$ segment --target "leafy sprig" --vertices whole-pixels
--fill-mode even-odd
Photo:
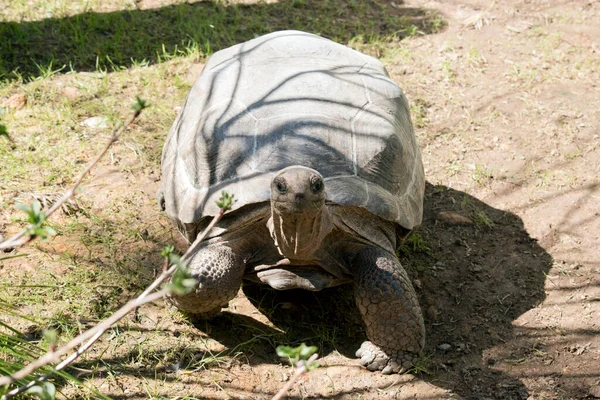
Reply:
[[[27,205],[20,203],[16,204],[15,207],[20,210],[25,212],[28,216],[27,220],[30,225],[27,230],[26,234],[33,237],[39,237],[44,240],[56,235],[55,230],[45,225],[46,221],[46,214],[41,209],[41,205],[36,199],[31,205]]]

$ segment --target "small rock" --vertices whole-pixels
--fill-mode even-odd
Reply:
[[[454,212],[450,211],[443,211],[438,214],[438,219],[446,223],[453,225],[468,225],[473,224],[473,221],[469,218]]]
[[[15,109],[15,110],[23,108],[27,103],[27,99],[25,94],[23,93],[18,93],[9,97],[5,104],[6,107],[9,108]]]
[[[438,317],[438,313],[436,307],[432,305],[430,305],[426,310],[426,314],[429,320],[433,322],[436,322]]]
[[[95,116],[97,117],[92,117],[87,119],[80,123],[84,126],[91,128],[105,129],[109,127],[109,118],[104,116]]]
[[[450,344],[446,343],[443,343],[439,345],[436,347],[440,350],[444,351],[448,351],[450,350],[452,346]]]
[[[63,88],[62,93],[66,98],[72,101],[76,100],[79,95],[79,91],[76,87],[68,86]]]

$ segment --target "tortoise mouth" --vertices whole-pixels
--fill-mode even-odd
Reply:
[[[272,199],[272,205],[275,210],[280,214],[298,214],[296,215],[317,214],[324,207],[325,203],[324,198],[316,200],[308,201],[305,199],[295,199],[291,201],[286,199]]]

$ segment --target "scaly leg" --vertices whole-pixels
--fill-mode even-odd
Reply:
[[[364,342],[356,354],[361,359],[360,364],[371,370],[381,370],[384,374],[402,372],[410,368],[418,357],[424,345],[425,333],[423,316],[410,280],[396,257],[383,249],[374,246],[363,248],[352,261],[352,268],[355,275],[355,299],[366,326],[368,341]]]
[[[226,307],[228,303],[237,293],[240,287],[245,265],[242,257],[237,254],[228,246],[221,244],[213,244],[199,249],[196,253],[191,256],[188,262],[188,267],[193,276],[198,280],[198,285],[194,291],[186,295],[181,296],[173,295],[169,296],[169,301],[182,311],[200,317],[209,317],[219,311],[222,307]]]

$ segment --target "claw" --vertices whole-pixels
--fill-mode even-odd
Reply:
[[[387,366],[386,367],[382,372],[382,373],[387,374],[391,373],[395,373],[399,372],[401,368],[400,363],[399,365],[397,361],[392,360],[390,361],[389,361]],[[386,371],[389,369],[389,372]]]
[[[406,372],[412,365],[411,361],[413,356],[409,353],[396,350],[394,351],[387,352],[368,341],[363,343],[356,353],[356,356],[360,358],[360,365],[361,365],[372,371],[380,370],[383,374],[400,373]]]
[[[364,351],[360,361],[360,364],[363,366],[369,365],[375,358],[375,354],[368,350],[367,350],[365,351]]]

